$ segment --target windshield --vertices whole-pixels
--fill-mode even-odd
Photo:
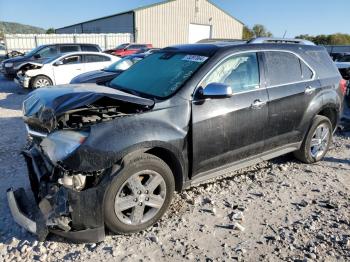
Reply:
[[[346,63],[350,62],[350,55],[346,55],[341,58],[337,60],[339,61],[337,62],[348,62]]]
[[[143,59],[140,57],[126,57],[122,59],[121,59],[107,67],[104,71],[113,72],[121,71],[125,71],[126,70],[139,61]]]
[[[36,53],[45,46],[39,46],[35,48],[28,53],[27,52],[25,56],[29,57],[34,55]]]
[[[153,54],[144,59],[117,77],[111,82],[111,86],[131,93],[142,94],[152,97],[163,98],[167,97],[175,93],[198,69],[208,58],[203,56],[183,54],[179,53],[166,53],[162,52]]]

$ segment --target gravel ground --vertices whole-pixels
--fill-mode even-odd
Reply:
[[[176,195],[171,208],[160,222],[150,229],[142,233],[126,236],[109,234],[103,243],[95,244],[72,244],[61,238],[51,235],[46,242],[40,243],[31,235],[15,224],[9,212],[5,192],[8,187],[24,187],[29,191],[29,184],[23,159],[19,153],[25,142],[25,130],[21,117],[21,104],[27,92],[22,90],[12,82],[5,80],[0,74],[0,164],[1,168],[0,181],[0,261],[173,261],[177,260],[206,261],[350,261],[350,132],[337,134],[334,140],[334,145],[324,161],[314,165],[305,165],[288,156],[269,161],[188,190]]]

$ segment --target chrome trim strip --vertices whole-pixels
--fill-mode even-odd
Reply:
[[[29,135],[33,136],[40,137],[44,138],[47,137],[47,134],[38,132],[36,131],[31,130],[28,126],[29,125],[25,125],[26,127],[26,129]]]

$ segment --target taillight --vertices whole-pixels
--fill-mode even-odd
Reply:
[[[341,83],[339,85],[341,91],[343,94],[344,96],[346,93],[347,85],[347,81],[343,79],[339,82]]]

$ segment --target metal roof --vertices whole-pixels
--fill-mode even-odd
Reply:
[[[175,0],[164,0],[164,1],[144,6],[140,6],[130,10],[118,13],[113,14],[111,15],[105,16],[98,18],[85,21],[67,26],[61,27],[54,30],[57,30],[62,29],[70,27],[77,26],[82,25],[80,24],[91,22],[108,18],[112,17],[126,14],[135,12],[136,11],[142,10],[154,7],[160,5],[166,4],[173,1],[177,1]],[[212,5],[220,10],[229,16],[243,25],[244,25],[244,23],[234,17],[226,11],[215,4],[210,0],[205,0],[207,1]]]

